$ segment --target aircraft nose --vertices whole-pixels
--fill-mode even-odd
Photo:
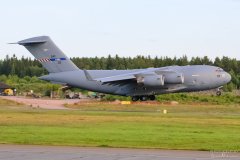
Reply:
[[[231,81],[231,75],[230,74],[226,72],[226,78],[225,78],[227,83]]]

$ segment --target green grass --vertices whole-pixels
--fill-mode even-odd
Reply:
[[[202,150],[227,151],[240,151],[240,106],[236,105],[223,106],[219,105],[177,105],[173,106],[156,104],[152,105],[139,104],[127,105],[122,105],[102,103],[78,104],[69,107],[79,108],[75,110],[54,111],[28,108],[21,105],[6,107],[6,103],[2,103],[0,99],[0,143],[9,144],[29,144],[52,145],[87,146],[108,147],[152,148],[173,149]],[[162,112],[163,109],[168,109],[168,114],[164,115]]]
[[[164,103],[168,103],[172,101],[176,101],[180,103],[181,104],[200,104],[198,103],[205,104],[214,104],[221,105],[236,104],[240,104],[240,96],[237,94],[233,92],[223,92],[221,96],[216,96],[214,92],[195,92],[191,93],[182,93],[164,94],[156,96],[157,101],[160,102]],[[125,100],[131,100],[131,97],[127,97],[111,95],[107,95],[101,100],[106,101]]]
[[[224,92],[223,92],[221,96],[216,96],[214,92],[214,94],[205,92],[196,93],[192,92],[194,93],[184,93],[166,94],[157,96],[157,100],[161,102],[177,101],[182,104],[196,103],[209,104],[227,105],[230,104],[240,104],[240,96],[234,93],[228,92],[230,93]]]

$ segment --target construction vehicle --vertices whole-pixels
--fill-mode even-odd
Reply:
[[[11,89],[5,89],[2,94],[5,96],[13,96],[14,95],[14,91]]]
[[[100,98],[100,99],[104,97],[106,95],[102,93],[92,92],[88,92],[87,96],[90,98],[95,98],[96,99]]]
[[[76,93],[69,90],[65,91],[65,98],[70,99],[80,99],[80,93]]]

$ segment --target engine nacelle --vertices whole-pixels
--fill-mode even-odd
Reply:
[[[165,75],[164,76],[166,85],[167,84],[183,84],[184,82],[184,77],[182,73],[169,73]]]
[[[138,84],[144,84],[142,85],[152,87],[157,86],[163,86],[164,84],[164,76],[162,75],[146,75],[148,76],[140,77],[138,78],[137,81]]]

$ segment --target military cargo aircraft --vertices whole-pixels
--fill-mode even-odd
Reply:
[[[39,77],[40,79],[72,87],[75,87],[96,92],[125,96],[131,96],[133,101],[138,101],[155,100],[155,95],[170,93],[200,91],[220,88],[222,86],[231,80],[231,76],[221,68],[213,66],[205,65],[172,66],[168,66],[159,68],[135,69],[131,70],[88,70],[80,69],[60,50],[48,36],[41,36],[27,39],[17,42],[17,44],[22,45],[45,67],[50,74]],[[218,90],[217,95],[221,94],[220,90]]]

